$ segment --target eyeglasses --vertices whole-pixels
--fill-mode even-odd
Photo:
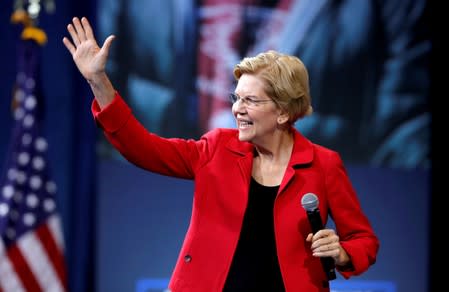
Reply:
[[[275,102],[271,99],[263,99],[263,100],[256,98],[258,97],[252,96],[240,97],[240,96],[234,93],[230,93],[229,96],[229,98],[232,104],[234,104],[238,102],[240,102],[244,104],[249,108],[253,108],[257,107],[261,104],[269,102]]]

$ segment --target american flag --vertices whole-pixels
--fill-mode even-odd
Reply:
[[[48,292],[66,291],[66,273],[64,257],[64,243],[62,229],[56,203],[56,184],[51,180],[47,155],[48,143],[42,132],[43,120],[43,96],[40,88],[39,69],[41,47],[34,39],[20,40],[18,51],[18,69],[13,106],[13,115],[15,122],[10,147],[0,182],[0,292],[18,292],[22,291],[33,292],[43,291]]]

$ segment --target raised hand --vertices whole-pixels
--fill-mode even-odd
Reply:
[[[93,80],[97,77],[105,73],[105,68],[111,44],[115,37],[111,35],[107,38],[101,48],[98,45],[91,26],[86,17],[80,18],[74,17],[71,24],[68,24],[67,28],[72,40],[71,42],[67,37],[62,38],[64,44],[71,54],[76,65],[82,75],[89,81]]]
[[[81,20],[75,16],[72,22],[67,28],[72,40],[71,42],[67,37],[62,38],[64,44],[71,54],[78,69],[83,76],[89,83],[93,93],[101,108],[106,107],[115,98],[115,90],[106,74],[105,69],[110,47],[115,36],[111,35],[107,38],[101,48],[98,45],[91,26],[84,16]]]

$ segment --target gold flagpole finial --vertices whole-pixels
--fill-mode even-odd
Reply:
[[[38,18],[40,14],[42,9],[41,0],[15,0],[14,5],[14,11],[11,17],[11,22],[15,24],[21,24],[24,26],[24,30],[22,31],[21,38],[25,40],[34,40],[40,45],[44,45],[47,41],[47,36],[45,32],[41,29],[37,27]],[[44,8],[47,13],[53,13],[55,10],[55,5],[54,0],[43,0]]]

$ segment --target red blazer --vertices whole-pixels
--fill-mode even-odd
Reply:
[[[113,102],[101,111],[97,103],[93,102],[92,111],[96,120],[109,140],[124,157],[139,167],[162,175],[195,180],[191,221],[169,284],[170,289],[174,292],[209,292],[222,291],[238,241],[248,197],[254,150],[253,144],[238,141],[238,132],[234,129],[217,129],[207,133],[198,140],[188,140],[176,138],[167,139],[148,132],[134,117],[122,98],[117,94]],[[301,197],[310,191],[318,196],[322,221],[326,222],[330,212],[337,228],[341,244],[352,259],[353,269],[339,272],[346,278],[362,273],[375,262],[379,243],[368,220],[363,212],[339,155],[335,152],[310,142],[295,129],[295,139],[293,152],[274,204],[274,220],[277,249],[281,272],[287,292],[308,291],[330,291],[319,258],[313,257],[309,244],[305,239],[311,231],[305,210],[301,206]]]

